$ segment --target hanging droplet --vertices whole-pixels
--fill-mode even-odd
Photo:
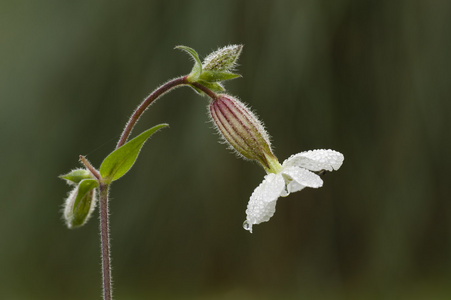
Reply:
[[[243,228],[246,230],[251,232],[252,234],[252,225],[250,225],[247,221],[247,220],[243,222]]]
[[[288,186],[290,184],[285,183],[284,189],[281,191],[280,196],[283,197],[287,197],[290,193]],[[286,180],[285,180],[286,182],[288,181]]]

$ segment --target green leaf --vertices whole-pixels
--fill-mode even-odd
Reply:
[[[92,173],[85,169],[75,169],[68,173],[63,175],[59,176],[61,179],[65,179],[69,184],[77,184],[84,179],[88,179],[93,178]]]
[[[102,163],[99,170],[102,178],[108,183],[116,180],[126,174],[133,165],[136,160],[141,148],[147,139],[157,131],[163,128],[168,126],[168,124],[160,124],[142,133],[108,155]]]
[[[210,82],[218,82],[233,79],[240,77],[241,77],[241,75],[228,72],[216,71],[203,71],[201,75],[199,76],[199,80]]]
[[[190,86],[195,92],[201,96],[205,95],[205,93],[201,90],[195,87],[190,85]]]
[[[76,191],[76,195],[72,193],[70,197],[75,197],[75,199],[71,198],[66,202],[65,217],[68,227],[71,228],[79,227],[85,224],[88,219],[93,211],[96,204],[95,201],[95,197],[93,189],[98,186],[98,181],[95,179],[83,179],[79,184],[75,191]]]
[[[213,82],[209,82],[201,80],[198,80],[198,83],[204,86],[209,89],[215,93],[220,93],[225,91],[224,87],[219,83]]]
[[[189,82],[196,82],[201,74],[202,72],[202,64],[199,57],[197,52],[193,49],[189,47],[181,45],[174,47],[177,49],[179,49],[188,53],[193,59],[195,63],[190,73],[187,78]]]

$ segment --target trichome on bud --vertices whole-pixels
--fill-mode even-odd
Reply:
[[[210,102],[209,108],[210,116],[218,131],[235,151],[244,157],[251,160],[255,160],[260,163],[267,172],[273,172],[277,170],[280,165],[272,152],[269,137],[265,130],[263,125],[253,113],[241,102],[237,99],[231,96],[223,94],[218,96],[218,98]]]

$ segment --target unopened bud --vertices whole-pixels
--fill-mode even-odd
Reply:
[[[206,71],[222,71],[227,72],[233,70],[236,65],[236,61],[237,61],[242,50],[243,45],[230,45],[219,49],[213,52],[206,57],[202,65],[202,69]]]
[[[96,206],[97,199],[96,194],[96,189],[95,189],[98,185],[97,181],[93,179],[85,179],[80,182],[77,187],[72,190],[65,202],[64,213],[64,218],[69,229],[79,227],[85,224],[89,219]]]
[[[247,159],[258,161],[264,168],[268,172],[276,172],[280,168],[280,164],[272,152],[268,135],[265,130],[262,124],[252,112],[241,102],[235,98],[228,95],[219,95],[219,97],[211,102],[209,107],[210,115],[215,125],[220,133],[233,149]]]

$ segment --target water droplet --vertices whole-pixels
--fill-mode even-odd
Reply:
[[[248,231],[252,232],[252,227],[247,221],[247,220],[243,222],[243,228]]]
[[[289,182],[285,184],[284,188],[281,192],[280,196],[283,197],[287,197],[290,193],[289,185],[292,180],[290,177],[289,181],[285,180],[287,181],[285,182]]]

